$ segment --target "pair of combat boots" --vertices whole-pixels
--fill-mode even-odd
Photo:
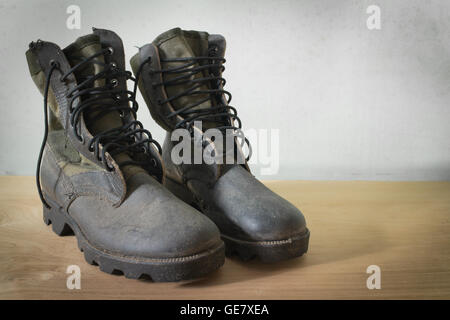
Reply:
[[[124,275],[129,278],[150,278],[154,281],[175,281],[202,277],[224,264],[225,253],[247,260],[254,258],[269,262],[301,256],[308,248],[309,233],[302,213],[291,204],[267,188],[251,174],[246,160],[236,161],[244,156],[241,146],[233,135],[231,148],[235,151],[234,162],[194,163],[173,161],[173,153],[179,142],[173,141],[172,134],[177,129],[186,129],[194,146],[194,132],[203,133],[205,128],[212,128],[228,134],[239,130],[241,125],[235,109],[228,104],[231,96],[224,88],[225,81],[222,77],[226,41],[222,36],[176,28],[161,34],[153,42],[142,47],[130,62],[135,75],[126,70],[122,40],[112,31],[94,28],[93,33],[79,38],[64,49],[52,43],[40,40],[31,43],[26,55],[31,76],[44,97],[45,135],[39,156],[36,177],[38,190],[44,207],[44,220],[58,235],[75,234],[80,248],[89,264],[98,265],[102,271]],[[136,118],[138,86],[155,121],[168,132],[162,148]],[[201,138],[201,146],[213,148],[215,142]],[[127,80],[134,80],[134,91],[127,90]]]

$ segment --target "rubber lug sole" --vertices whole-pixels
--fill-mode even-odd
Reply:
[[[236,256],[242,260],[247,261],[255,259],[263,262],[272,263],[299,257],[306,253],[308,249],[310,233],[308,229],[304,233],[285,240],[273,241],[260,241],[256,242],[239,240],[222,234],[222,239],[224,240],[226,248],[226,256]]]
[[[46,225],[51,225],[54,232],[59,236],[72,235],[76,236],[80,251],[84,253],[85,260],[92,265],[99,266],[100,270],[109,274],[124,275],[126,278],[151,280],[155,282],[171,282],[194,279],[202,277],[221,267],[224,263],[225,257],[224,253],[225,249],[223,243],[216,247],[191,256],[172,258],[155,258],[133,257],[122,256],[97,249],[88,242],[77,225],[69,215],[55,206],[50,209],[44,207],[43,212],[43,218]]]

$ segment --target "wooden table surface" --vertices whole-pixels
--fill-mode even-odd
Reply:
[[[305,215],[311,232],[309,252],[301,258],[276,264],[245,263],[235,259],[227,259],[223,267],[206,278],[194,281],[175,283],[154,283],[142,280],[130,280],[123,277],[100,272],[98,268],[87,264],[77,246],[75,236],[59,237],[42,221],[42,207],[38,198],[33,177],[5,177],[0,177],[0,299],[108,299],[112,298],[165,299],[391,299],[395,298],[418,299],[450,299],[450,182],[367,182],[271,181],[266,184],[301,209]],[[69,290],[66,286],[67,277],[66,270],[69,265],[78,265],[81,270],[81,290]],[[368,290],[366,286],[367,275],[366,270],[369,265],[378,265],[381,270],[381,289]]]

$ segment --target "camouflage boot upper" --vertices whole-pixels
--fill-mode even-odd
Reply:
[[[160,146],[136,118],[137,105],[134,92],[127,89],[127,80],[133,80],[131,73],[125,70],[125,61],[122,41],[114,32],[95,28],[93,33],[79,38],[63,50],[53,43],[39,40],[31,43],[26,55],[31,75],[38,88],[44,94],[45,135],[39,158],[36,177],[39,194],[44,205],[44,219],[59,234],[74,232],[88,262],[99,265],[102,270],[110,273],[121,272],[131,279],[149,275],[154,281],[171,281],[197,277],[216,269],[223,263],[223,245],[216,226],[196,210],[176,198],[160,183],[164,180]]]
[[[239,141],[236,136],[242,126],[235,107],[230,106],[231,94],[224,89],[225,80],[222,76],[226,44],[223,36],[194,31],[186,31],[176,28],[159,35],[152,43],[143,46],[131,60],[131,64],[142,94],[153,117],[167,132],[163,147],[163,160],[166,178],[164,183],[172,192],[185,201],[198,207],[217,224],[225,241],[228,253],[236,253],[245,259],[256,257],[266,261],[276,261],[301,255],[307,250],[309,233],[302,213],[290,203],[268,189],[251,174],[240,142],[245,141],[250,146],[246,139]],[[174,161],[172,152],[180,142],[171,135],[177,128],[185,128],[190,134],[191,144],[195,147],[198,143],[195,133],[214,128],[222,132],[221,148],[214,149],[217,158],[231,160],[211,163],[203,161],[199,163]],[[210,150],[216,148],[217,140],[205,139],[201,141],[202,146]],[[232,141],[231,146],[224,141]]]

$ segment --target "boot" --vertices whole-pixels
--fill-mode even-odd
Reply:
[[[128,278],[150,278],[154,281],[175,281],[200,277],[220,267],[224,262],[224,245],[217,227],[201,213],[178,199],[162,185],[164,178],[159,145],[136,118],[137,105],[134,92],[127,90],[127,79],[133,80],[131,72],[126,71],[122,40],[112,31],[93,28],[93,33],[79,38],[65,49],[61,49],[55,44],[39,40],[31,43],[26,55],[31,75],[35,83],[44,96],[45,134],[39,157],[36,176],[38,189],[44,208],[44,222],[51,226],[58,235],[75,234],[79,247],[88,263],[99,266],[102,271],[113,274],[123,274]]]
[[[176,28],[159,35],[152,43],[144,45],[131,60],[131,65],[138,82],[139,88],[155,121],[167,131],[162,154],[166,178],[164,182],[165,186],[180,198],[198,208],[218,226],[226,246],[226,254],[231,255],[236,254],[244,260],[255,258],[268,262],[278,261],[300,256],[307,251],[309,236],[304,217],[296,207],[267,188],[252,175],[243,154],[241,146],[236,137],[231,138],[233,146],[227,145],[223,151],[217,150],[219,160],[225,153],[228,160],[228,150],[233,150],[232,162],[207,162],[203,159],[201,163],[173,161],[172,154],[179,142],[171,136],[174,130],[181,128],[188,130],[193,147],[199,144],[195,133],[214,128],[223,132],[223,143],[229,138],[229,134],[240,130],[241,124],[234,107],[230,106],[231,94],[223,88],[225,81],[222,77],[226,41],[222,35],[210,35],[206,32],[186,31]],[[215,148],[216,142],[204,138],[200,144]]]

